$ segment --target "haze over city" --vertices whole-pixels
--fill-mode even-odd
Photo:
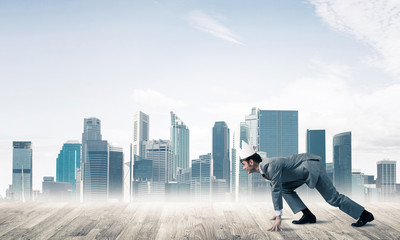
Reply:
[[[400,5],[395,1],[315,1],[257,1],[250,4],[237,1],[122,1],[118,2],[94,1],[21,2],[5,1],[0,3],[0,76],[2,84],[0,91],[1,113],[0,124],[0,193],[3,197],[6,189],[12,182],[12,141],[32,141],[33,155],[33,190],[41,190],[42,176],[55,176],[57,154],[67,140],[82,140],[83,118],[96,117],[101,119],[101,130],[103,138],[122,146],[127,161],[133,130],[133,113],[143,111],[150,116],[150,139],[170,139],[170,111],[174,111],[190,129],[190,160],[211,152],[212,130],[215,121],[225,121],[232,130],[250,113],[252,107],[268,110],[297,110],[299,114],[299,152],[305,152],[305,129],[326,129],[326,160],[332,162],[332,137],[339,132],[352,131],[352,168],[376,176],[376,162],[385,159],[400,160],[400,105],[398,99],[400,90]]]

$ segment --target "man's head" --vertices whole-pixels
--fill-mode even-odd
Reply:
[[[262,159],[259,154],[255,153],[254,154],[246,158],[240,160],[243,166],[243,169],[247,171],[248,171],[249,174],[260,171],[259,170],[259,163],[262,162]]]
[[[243,170],[244,168],[249,174],[254,172],[258,172],[259,163],[262,161],[261,157],[255,152],[254,148],[242,140],[241,143],[241,149],[239,154],[241,159],[242,160],[240,160],[243,166]]]

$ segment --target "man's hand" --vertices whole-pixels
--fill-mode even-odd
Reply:
[[[277,232],[278,231],[283,231],[280,225],[281,225],[281,216],[275,216],[275,221],[273,225],[270,229],[267,230],[269,231],[273,231]]]
[[[272,218],[269,220],[275,220],[276,219],[276,215],[274,214]]]

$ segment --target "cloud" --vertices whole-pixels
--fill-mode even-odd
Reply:
[[[145,89],[147,90],[139,89],[135,89],[132,95],[133,100],[137,103],[143,106],[147,106],[157,108],[168,108],[172,109],[172,108],[176,109],[184,106],[185,104],[184,102],[180,100],[176,100],[165,95],[155,90],[151,89]]]
[[[230,29],[219,22],[215,19],[199,10],[189,12],[188,17],[191,21],[194,27],[200,30],[208,33],[218,38],[234,43],[242,45],[244,44],[240,41],[238,36],[233,33]]]
[[[351,34],[372,47],[376,50],[377,56],[372,56],[366,61],[380,68],[393,77],[400,80],[400,2],[397,0],[378,1],[374,0],[349,0],[345,1],[337,0],[310,0],[310,3],[315,6],[316,13],[330,26],[335,29]]]

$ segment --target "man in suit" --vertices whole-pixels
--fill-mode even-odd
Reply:
[[[242,141],[242,148],[240,154],[241,161],[243,168],[250,174],[256,172],[260,174],[271,183],[272,199],[275,212],[273,219],[275,221],[273,225],[269,230],[274,231],[282,230],[280,226],[283,206],[282,201],[282,196],[294,213],[302,211],[304,215],[298,220],[294,220],[292,224],[297,224],[316,223],[316,216],[309,210],[294,190],[305,183],[311,188],[315,188],[330,205],[337,207],[341,210],[355,219],[359,219],[351,226],[360,227],[374,220],[374,216],[360,205],[343,194],[339,194],[328,177],[319,156],[308,153],[300,154],[295,154],[289,157],[278,157],[262,159],[246,142]]]

